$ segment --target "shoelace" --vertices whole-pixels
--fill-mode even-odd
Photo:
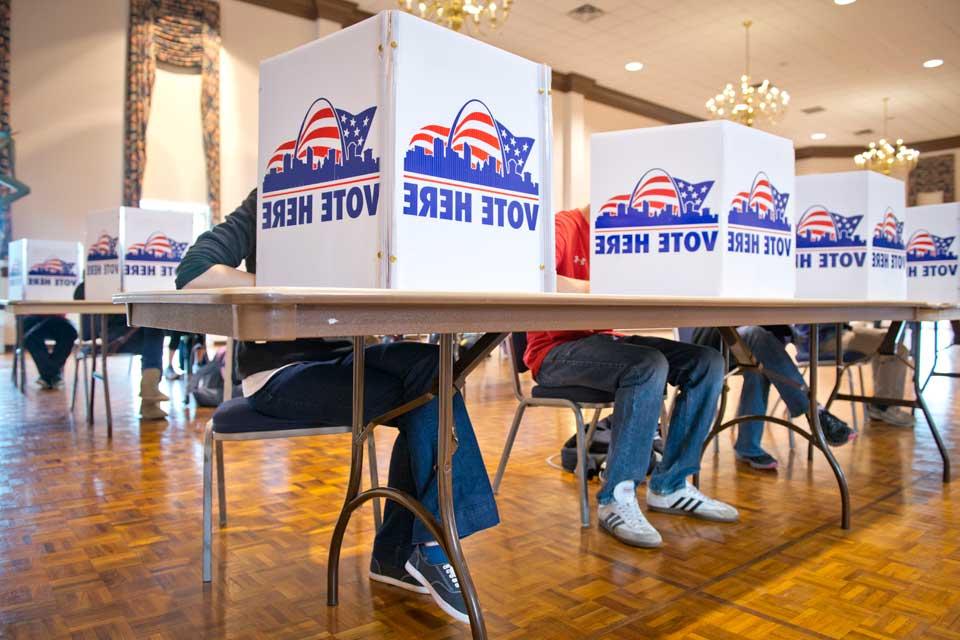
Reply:
[[[632,526],[644,526],[647,524],[640,510],[637,502],[634,501],[628,504],[620,504],[623,508],[622,512],[622,516],[627,523]]]
[[[460,589],[459,582],[456,575],[454,570],[448,562],[441,566],[443,570],[451,581],[456,589]]]

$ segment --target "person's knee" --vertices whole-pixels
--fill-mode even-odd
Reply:
[[[665,356],[658,351],[651,350],[649,355],[641,362],[636,363],[624,369],[620,379],[619,387],[630,386],[635,386],[647,384],[656,384],[665,387],[669,368],[669,364]]]
[[[717,351],[713,349],[703,349],[696,357],[696,363],[695,370],[699,378],[706,380],[721,381],[725,373],[725,362],[723,356]]]

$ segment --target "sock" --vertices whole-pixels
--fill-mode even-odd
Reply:
[[[433,541],[421,544],[421,551],[428,561],[429,563],[434,565],[447,563],[448,561],[443,550],[436,541]]]
[[[636,489],[635,482],[631,480],[627,480],[619,483],[614,487],[613,496],[615,501],[622,504],[629,503],[636,500]]]

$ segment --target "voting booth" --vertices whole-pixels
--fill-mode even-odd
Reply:
[[[960,277],[958,273],[958,237],[960,233],[960,203],[907,207],[905,226],[906,248],[907,292],[909,300],[923,303],[960,305]]]
[[[715,121],[596,134],[591,138],[591,292],[603,293],[752,298],[792,298],[795,284],[793,242],[794,155],[792,141],[726,121]]]
[[[184,252],[197,236],[195,215],[191,213],[150,210],[128,207],[120,207],[88,214],[86,231],[87,263],[85,278],[85,297],[89,300],[108,300],[115,294],[126,291],[142,291],[171,290],[175,288],[175,273]]]
[[[871,171],[847,172],[798,176],[796,180],[798,221],[796,238],[797,260],[797,297],[884,301],[906,299],[906,260],[904,223],[905,191],[903,181]]]
[[[11,300],[71,300],[83,266],[82,244],[78,242],[43,240],[39,239],[20,239],[9,243],[9,296]]]
[[[257,284],[438,290],[488,290],[534,292],[553,289],[553,228],[550,200],[550,69],[402,12],[384,11],[358,24],[261,63],[260,73]]]

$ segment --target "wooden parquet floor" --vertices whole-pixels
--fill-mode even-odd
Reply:
[[[346,488],[348,437],[225,444],[230,526],[214,534],[214,583],[203,586],[200,571],[202,428],[210,410],[186,411],[174,401],[170,423],[140,423],[136,417],[136,378],[128,379],[124,357],[113,361],[115,436],[107,441],[101,411],[94,430],[69,415],[67,393],[30,391],[22,398],[9,381],[10,356],[0,358],[0,638],[138,638],[441,639],[470,637],[466,627],[450,621],[425,597],[370,582],[366,575],[373,525],[370,510],[357,514],[348,531],[342,562],[341,605],[331,609],[324,604],[327,545]],[[722,437],[720,454],[704,456],[703,489],[738,506],[742,522],[724,526],[659,514],[650,516],[665,538],[664,548],[648,552],[619,545],[596,528],[580,530],[573,478],[544,464],[573,429],[570,416],[556,409],[528,410],[499,498],[502,525],[465,541],[465,548],[493,638],[881,639],[888,638],[960,639],[960,490],[940,484],[940,458],[922,420],[916,431],[869,424],[858,441],[837,451],[852,489],[853,530],[841,531],[835,481],[820,456],[809,467],[803,449],[791,453],[782,429],[767,433],[766,447],[782,461],[779,474],[752,472],[734,464],[730,436]],[[495,355],[470,380],[467,398],[488,468],[494,470],[515,405],[508,386],[508,363]],[[956,381],[935,378],[926,394],[954,456],[958,457]],[[386,428],[377,434],[383,478],[393,434]],[[183,391],[177,382],[168,390],[176,402]],[[838,411],[849,418],[849,404]]]

